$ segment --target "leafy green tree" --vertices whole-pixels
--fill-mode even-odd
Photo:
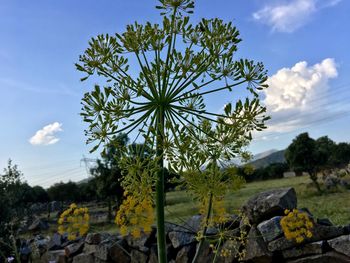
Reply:
[[[188,14],[193,14],[194,0],[159,0],[159,7],[163,20],[161,24],[152,24],[148,22],[144,25],[137,23],[127,26],[124,33],[113,35],[100,35],[90,41],[89,46],[76,65],[77,69],[85,73],[84,80],[93,75],[102,76],[102,81],[92,92],[86,93],[82,101],[83,105],[82,115],[89,126],[86,132],[89,142],[98,142],[92,150],[96,149],[102,144],[106,144],[111,137],[122,132],[128,134],[134,130],[135,138],[141,137],[150,148],[155,149],[155,158],[158,168],[156,183],[156,207],[158,254],[159,262],[166,262],[164,215],[164,162],[167,161],[171,169],[179,169],[173,161],[183,147],[182,134],[186,132],[199,141],[198,132],[203,131],[201,123],[206,120],[217,124],[215,129],[220,136],[213,138],[217,144],[247,140],[251,140],[251,131],[263,129],[267,117],[263,114],[267,111],[260,103],[257,91],[267,87],[265,83],[267,76],[262,64],[242,59],[235,62],[234,55],[237,50],[237,44],[241,41],[238,31],[231,22],[226,23],[220,19],[203,19],[196,25],[190,24]],[[216,92],[231,91],[240,86],[246,87],[249,94],[245,99],[237,99],[235,105],[227,103],[222,114],[206,110],[205,99]],[[228,151],[228,156],[236,155],[237,151]],[[137,64],[128,62],[133,56]],[[134,70],[129,70],[131,65]]]
[[[80,196],[79,188],[77,184],[74,182],[68,181],[70,182],[64,183],[62,182],[56,183],[48,188],[47,191],[51,201],[58,201],[65,202],[63,201],[75,202],[79,200]]]
[[[94,179],[91,179],[86,182],[80,183],[78,186],[80,194],[80,201],[90,201],[97,200],[98,198],[98,196],[96,188],[97,188],[96,183]]]
[[[309,173],[310,177],[318,191],[321,192],[319,184],[317,180],[317,174],[323,166],[324,165],[323,161],[327,158],[324,156],[325,152],[321,151],[317,148],[317,144],[314,139],[310,138],[308,133],[302,133],[295,138],[286,150],[285,155],[286,160],[290,168],[294,170],[297,173],[305,172]],[[322,157],[320,160],[320,155]]]
[[[14,254],[18,253],[14,249],[13,243],[14,237],[10,238],[18,226],[19,221],[22,219],[25,214],[26,206],[26,202],[30,201],[29,198],[30,195],[27,195],[31,189],[27,184],[22,182],[23,173],[19,170],[17,165],[12,164],[12,160],[10,158],[7,165],[0,177],[0,252],[0,256],[9,255],[9,253]],[[18,258],[15,259],[19,262]]]
[[[336,143],[327,136],[322,136],[315,141],[316,146],[315,147],[315,152],[316,158],[319,164],[318,170],[322,170],[332,168],[334,165],[332,163],[331,157],[335,149],[336,145]]]
[[[330,157],[330,162],[333,167],[343,166],[349,164],[350,160],[350,144],[348,143],[343,142],[336,144],[333,149],[332,153]]]
[[[49,202],[49,196],[47,192],[43,187],[39,186],[34,186],[33,188],[32,186],[33,202],[38,202],[42,203]]]
[[[123,194],[123,189],[121,185],[122,171],[119,165],[119,162],[122,155],[121,148],[125,148],[128,141],[128,138],[126,134],[119,134],[118,136],[112,139],[110,143],[106,146],[104,150],[101,154],[102,160],[97,160],[96,166],[89,170],[93,177],[94,176],[96,186],[96,190],[99,197],[103,199],[107,200],[108,208],[108,218],[110,222],[112,218],[112,205],[116,200],[118,204],[121,202]]]
[[[7,166],[4,170],[3,174],[0,177],[0,186],[4,191],[9,201],[9,205],[11,208],[12,214],[11,216],[15,218],[20,217],[24,214],[25,209],[25,204],[30,198],[30,190],[31,190],[30,186],[23,182],[22,183],[23,173],[19,170],[17,165],[13,165],[11,159],[9,159]]]

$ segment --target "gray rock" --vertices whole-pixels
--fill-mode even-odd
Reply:
[[[83,253],[78,255],[73,258],[73,263],[94,263],[94,258],[91,254],[87,254]]]
[[[189,244],[194,242],[195,241],[195,237],[194,234],[180,231],[173,231],[168,234],[169,236],[169,238],[174,248],[178,248]]]
[[[194,245],[187,245],[189,246],[185,246],[180,249],[176,256],[176,260],[175,261],[176,263],[191,262],[193,258],[195,251],[196,246]]]
[[[156,245],[154,246],[152,246],[150,250],[150,254],[149,256],[148,263],[158,263],[157,247]]]
[[[44,221],[39,218],[36,218],[33,222],[28,228],[29,231],[38,232],[43,231],[48,229],[49,227],[48,223]]]
[[[44,236],[38,235],[36,237],[35,235],[34,241],[35,247],[38,248],[40,254],[42,254],[47,250],[48,246],[48,244],[50,240],[47,236],[47,238],[42,237]]]
[[[96,248],[96,250],[94,254],[96,258],[107,261],[109,258],[109,250],[112,245],[110,240],[105,240],[99,244]]]
[[[234,215],[230,215],[230,217],[227,222],[224,223],[224,228],[230,230],[236,229],[240,225],[241,221],[241,217],[237,216],[239,215],[232,214]]]
[[[187,232],[195,234],[199,232],[198,231],[202,230],[202,222],[203,216],[201,215],[195,215],[191,217],[182,225],[177,227],[175,230],[180,231]],[[209,227],[207,230],[206,235],[214,235],[218,233],[218,230],[214,227]]]
[[[19,249],[19,253],[21,262],[29,262],[31,253],[32,253],[32,250],[28,242],[27,241],[23,241],[22,243],[21,241],[21,245]]]
[[[98,245],[96,245],[85,243],[84,246],[83,252],[86,254],[92,254],[96,253],[97,249],[98,249]]]
[[[202,248],[198,257],[198,258],[197,262],[204,263],[212,263],[214,258],[214,254],[212,248],[210,248],[210,243],[208,241],[204,241]],[[197,244],[196,247],[197,250],[199,244]]]
[[[114,243],[113,244],[109,249],[109,255],[113,263],[114,262],[122,262],[129,263],[130,261],[131,260],[129,255],[123,246],[124,244],[124,242],[122,241],[118,241]]]
[[[336,251],[346,255],[350,257],[350,235],[344,235],[327,241],[330,246]]]
[[[261,235],[255,227],[252,227],[248,234],[246,248],[246,253],[243,261],[247,261],[251,260],[254,262],[272,262],[272,255],[268,250],[264,241]]]
[[[177,263],[190,262],[191,262],[193,257],[194,257],[195,251],[196,246],[193,243],[192,245],[188,245],[181,248],[177,254],[175,262]]]
[[[333,189],[331,188],[336,188],[338,186],[344,187],[348,187],[349,185],[349,183],[345,180],[340,178],[335,175],[330,175],[326,177],[324,181],[324,184],[328,190]]]
[[[98,244],[102,241],[101,234],[99,233],[90,233],[86,235],[85,241],[86,243],[91,244],[97,245]]]
[[[311,238],[306,238],[304,242],[303,243],[317,242],[318,241],[330,239],[344,234],[344,227],[330,226],[326,226],[317,224],[316,223],[314,227],[311,231],[313,235]],[[272,241],[268,244],[268,250],[272,252],[275,251],[283,250],[291,248],[298,245],[295,241],[291,240],[288,240],[284,237],[282,237]]]
[[[129,247],[137,249],[143,252],[148,252],[150,244],[154,242],[152,241],[155,241],[155,235],[156,231],[154,228],[151,233],[147,234],[148,233],[141,232],[141,236],[138,238],[134,238],[133,236],[129,235],[125,237],[125,241],[126,240]]]
[[[317,224],[323,225],[326,226],[333,226],[333,223],[327,218],[317,218]]]
[[[304,245],[287,250],[282,251],[282,254],[284,258],[295,258],[303,256],[310,255],[322,254],[324,245],[324,241],[319,241],[317,242],[309,243]]]
[[[346,235],[350,234],[350,224],[348,225],[347,225],[343,227],[344,231],[345,236]]]
[[[334,238],[340,236],[344,234],[344,227],[338,226],[328,226],[317,224],[316,223],[314,227],[312,230],[313,235],[311,239],[311,241],[327,240],[328,239]]]
[[[45,253],[45,256],[43,256],[44,262],[65,262],[66,258],[65,257],[65,250],[57,250],[53,251],[49,251]]]
[[[84,243],[84,242],[85,241],[81,240],[76,243],[71,244],[65,247],[65,255],[68,257],[73,257],[83,251]]]
[[[280,222],[282,218],[282,216],[277,216],[268,220],[261,222],[257,227],[263,238],[265,242],[269,242],[283,235],[283,231],[281,227]]]
[[[200,229],[201,231],[202,215],[195,215],[186,220],[186,222],[180,227],[183,227],[183,231],[186,231],[192,233],[197,233]]]
[[[298,244],[294,241],[286,239],[283,235],[283,237],[281,237],[268,243],[268,249],[270,252],[274,252],[276,251],[288,249],[293,247],[297,245]]]
[[[131,263],[145,263],[147,262],[148,256],[144,253],[140,251],[133,249],[130,254],[131,254]]]
[[[58,250],[63,248],[62,245],[62,236],[58,233],[56,233],[58,232],[54,233],[52,237],[48,243],[47,245],[48,249],[49,250]]]
[[[297,207],[297,200],[296,193],[294,188],[283,188],[281,189],[270,190],[256,195],[249,199],[246,203],[242,208],[243,212],[247,215],[251,223],[258,223],[262,221],[278,215],[283,215],[285,209],[293,209]]]
[[[226,240],[222,246],[219,251],[218,263],[228,263],[235,262],[235,259],[237,259],[240,245],[237,241],[233,240]]]
[[[56,201],[53,201],[49,203],[48,208],[49,206],[49,211],[52,212],[58,211],[62,208],[61,207],[60,203]]]
[[[315,255],[301,258],[299,259],[287,261],[287,263],[348,263],[350,262],[350,258],[347,257],[338,253],[332,251],[324,254]]]

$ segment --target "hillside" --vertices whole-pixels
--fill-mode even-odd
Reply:
[[[285,150],[281,150],[272,153],[262,158],[257,159],[249,163],[251,165],[255,168],[261,168],[273,163],[282,163],[286,162],[284,156]]]

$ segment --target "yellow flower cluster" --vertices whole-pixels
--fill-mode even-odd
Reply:
[[[68,235],[68,240],[75,240],[78,236],[82,236],[86,234],[88,232],[89,226],[89,217],[88,208],[83,208],[85,207],[78,208],[76,204],[72,203],[67,210],[66,210],[61,214],[59,219],[58,220],[58,232],[61,234],[67,233]]]
[[[221,197],[217,198],[213,198],[212,201],[212,212],[207,225],[205,226],[213,226],[217,224],[221,224],[226,222],[229,218],[229,216],[226,210],[225,205],[224,199]],[[200,214],[205,215],[206,215],[208,207],[209,198],[205,198],[201,200],[200,207]],[[203,222],[205,225],[205,221],[206,219],[204,216],[202,224]]]
[[[289,210],[285,210],[285,216],[281,220],[281,226],[285,236],[288,240],[294,240],[298,243],[299,243],[303,242],[305,238],[310,238],[312,237],[312,233],[311,231],[313,227],[313,222],[311,218],[309,217],[307,213],[295,209],[291,211]]]
[[[222,198],[215,198],[213,204],[213,215],[212,219],[213,223],[222,224],[220,223],[225,223],[228,219],[229,217],[225,207],[224,199]]]
[[[133,195],[128,195],[121,205],[118,211],[115,219],[115,223],[120,226],[120,231],[121,235],[126,235],[130,233],[136,238],[140,237],[142,229],[145,233],[149,233],[152,229],[151,226],[154,222],[154,212],[152,200],[150,194],[149,197],[143,196],[144,198],[141,200]]]

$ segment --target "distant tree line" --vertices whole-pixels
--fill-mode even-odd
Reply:
[[[350,161],[350,143],[341,142],[337,143],[332,140],[327,136],[324,136],[317,139],[311,138],[308,133],[300,133],[285,150],[285,162],[271,163],[259,168],[255,168],[249,164],[238,167],[237,170],[238,175],[244,177],[247,182],[282,178],[284,173],[288,171],[292,171],[296,173],[296,175],[302,175],[303,172],[307,172],[314,183],[316,188],[319,189],[317,178],[318,173],[336,168],[340,168],[346,166]]]
[[[310,137],[308,133],[302,133],[295,138],[286,150],[285,155],[286,160],[291,170],[292,170],[299,174],[306,171],[310,176],[310,178],[319,192],[321,192],[320,186],[317,180],[317,174],[321,172],[340,167],[347,165],[350,161],[350,143],[336,143],[327,136],[320,137],[316,140]]]
[[[248,164],[248,165],[240,167],[237,170],[238,175],[244,178],[248,182],[265,180],[283,178],[283,173],[289,170],[289,166],[285,163],[273,163],[264,167],[256,168],[253,167]]]

